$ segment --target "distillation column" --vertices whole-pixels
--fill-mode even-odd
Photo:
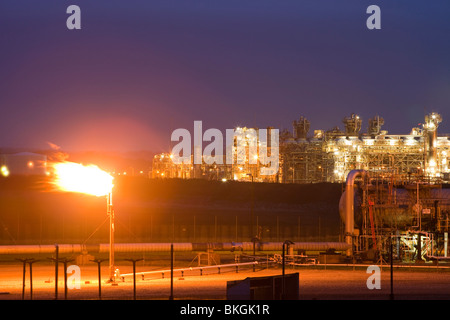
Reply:
[[[431,177],[434,177],[439,170],[437,160],[437,129],[439,124],[442,120],[441,116],[436,113],[431,113],[425,117],[425,122],[423,126],[424,130],[425,142],[426,147],[425,170],[426,174]]]

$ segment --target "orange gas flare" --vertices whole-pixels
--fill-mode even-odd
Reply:
[[[112,192],[114,178],[106,172],[93,165],[86,165],[70,162],[59,162],[52,164],[55,178],[53,183],[60,191],[83,193],[96,196],[105,196]]]

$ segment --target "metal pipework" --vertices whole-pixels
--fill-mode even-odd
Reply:
[[[252,251],[254,243],[252,242],[217,242],[215,243],[173,243],[174,251],[206,251],[209,249],[216,251]],[[116,252],[128,253],[139,252],[169,252],[171,249],[171,243],[122,243],[120,244],[116,244],[115,248]],[[341,242],[297,242],[291,246],[294,250],[317,251],[325,251],[329,250],[344,251],[350,247],[347,243]],[[283,242],[256,242],[256,251],[282,251]],[[102,244],[98,247],[100,253],[108,251],[107,246]]]
[[[346,243],[350,246],[346,253],[348,257],[353,256],[353,244],[354,222],[354,183],[357,177],[363,177],[367,174],[365,170],[352,170],[348,175],[346,180],[345,201],[345,237]]]
[[[4,245],[0,247],[0,254],[55,254],[55,245]],[[59,253],[69,254],[82,252],[82,245],[78,244],[62,244],[58,246]]]
[[[210,249],[217,251],[253,251],[253,242],[241,242],[237,243],[229,242],[218,242],[216,243],[173,243],[173,249],[178,252],[203,251]],[[150,252],[169,252],[171,249],[171,243],[115,243],[115,251],[123,253]],[[46,254],[55,252],[55,245],[4,245],[0,247],[0,254]],[[294,250],[317,251],[325,251],[329,250],[346,251],[350,246],[344,242],[297,242],[291,246]],[[72,244],[59,244],[59,253],[71,254],[87,252],[92,253],[109,253],[109,244],[88,245]],[[256,247],[258,251],[281,251],[283,242],[257,242]]]

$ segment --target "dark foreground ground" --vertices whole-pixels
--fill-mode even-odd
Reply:
[[[391,292],[389,267],[381,266],[381,289],[368,289],[366,282],[370,275],[365,266],[340,268],[329,266],[287,268],[286,273],[299,272],[300,300],[388,300]],[[174,276],[173,288],[174,300],[225,300],[227,292],[227,281],[256,277],[281,274],[281,268],[274,267],[267,269],[259,269],[254,272],[250,269],[241,270],[237,273],[231,270],[217,274],[194,274],[182,277]],[[394,268],[394,296],[396,300],[450,300],[450,269],[444,267],[423,269],[405,268]],[[22,263],[0,265],[0,300],[22,300]],[[136,279],[136,300],[168,300],[170,295],[170,275],[163,278],[159,275],[142,279],[139,275]],[[36,263],[33,267],[33,300],[55,300],[55,270],[53,265]],[[90,264],[81,267],[81,278],[80,289],[67,289],[67,300],[99,300],[97,265]],[[129,276],[115,285],[108,283],[108,269],[107,263],[102,268],[102,300],[133,300],[133,277]],[[65,300],[63,269],[62,264],[59,270],[58,293],[58,300]],[[29,270],[27,266],[24,300],[31,300],[30,292]],[[136,265],[136,272],[158,270],[156,267],[142,266]],[[121,274],[133,272],[131,264],[119,266]]]

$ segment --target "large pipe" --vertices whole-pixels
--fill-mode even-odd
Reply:
[[[347,256],[352,256],[353,239],[354,227],[354,183],[357,177],[362,177],[366,175],[366,170],[352,170],[348,175],[346,180],[345,201],[345,242],[351,247],[347,251]]]
[[[55,245],[5,245],[0,247],[0,254],[55,254]],[[76,253],[82,252],[82,245],[76,244],[59,244],[58,247],[59,253],[67,254]]]
[[[217,251],[227,251],[240,250],[249,251],[253,250],[253,242],[242,242],[238,243],[228,242],[223,243],[173,243],[173,249],[178,252],[203,251],[210,249]],[[115,243],[115,251],[123,253],[150,252],[169,252],[171,249],[171,243]],[[53,254],[55,250],[55,245],[4,245],[0,247],[0,254]],[[314,251],[325,251],[329,250],[346,251],[350,247],[347,243],[339,242],[298,242],[290,246],[295,250]],[[61,244],[59,247],[59,252],[65,254],[71,254],[88,252],[93,253],[109,253],[109,244],[88,245],[72,244]],[[258,251],[278,251],[282,250],[283,242],[260,242],[256,244]]]
[[[347,243],[341,242],[296,242],[289,246],[295,250],[314,251],[324,251],[331,250],[340,251],[344,251],[348,250],[349,246]],[[282,249],[283,242],[268,242],[266,243],[260,243],[259,251],[278,251]]]

